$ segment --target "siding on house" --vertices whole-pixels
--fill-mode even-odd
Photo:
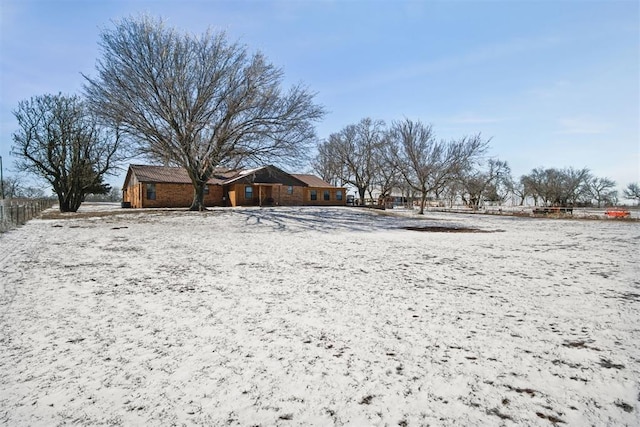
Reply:
[[[307,174],[293,174],[294,177],[302,181],[308,186],[304,188],[304,204],[308,205],[329,206],[342,206],[346,205],[346,188],[340,187],[336,187],[324,181],[316,176]],[[315,200],[312,198],[315,191]]]

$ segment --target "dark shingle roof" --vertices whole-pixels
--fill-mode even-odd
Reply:
[[[159,166],[141,165],[130,165],[131,170],[135,175],[138,181],[143,182],[172,183],[191,184],[191,180],[188,175],[185,169],[180,167]],[[225,181],[238,174],[237,171],[232,171],[225,169],[220,169],[215,172],[213,177],[209,179],[208,184],[216,185],[220,185]]]
[[[298,186],[305,186],[306,184],[302,181],[298,179],[293,175],[286,172],[272,165],[269,165],[258,168],[240,171],[238,175],[226,181],[225,184],[240,183],[272,184],[276,184]]]
[[[214,176],[208,180],[208,184],[213,185],[220,185],[238,182],[275,183],[280,183],[284,185],[298,185],[302,184],[310,187],[331,188],[335,187],[314,175],[306,174],[289,174],[273,166],[266,166],[255,169],[240,171],[225,169],[219,169],[214,172]],[[164,183],[191,184],[191,181],[185,169],[180,167],[141,165],[130,165],[130,173],[134,175],[139,182],[148,183]],[[129,173],[126,180],[129,181]]]
[[[326,182],[320,178],[314,175],[308,174],[292,174],[292,176],[308,185],[310,187],[336,187]]]

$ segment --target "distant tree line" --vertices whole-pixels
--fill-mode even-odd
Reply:
[[[18,175],[14,176],[4,176],[2,183],[2,187],[4,198],[8,199],[21,198],[28,198],[32,199],[45,197],[45,192],[43,188],[36,186],[26,184]]]
[[[579,169],[568,168],[562,169],[549,168],[545,170],[541,167],[533,169],[529,174],[520,177],[516,191],[523,201],[527,196],[533,198],[535,205],[554,206],[576,206],[580,205],[587,206],[593,205],[600,207],[607,205],[614,205],[618,203],[618,193],[615,189],[616,182],[606,177],[594,177],[587,168]]]
[[[531,199],[535,205],[552,206],[599,206],[618,204],[618,194],[615,188],[617,182],[605,177],[596,177],[587,168],[577,169],[535,168],[529,173],[514,180],[508,162],[487,156],[490,140],[481,138],[480,134],[449,140],[438,140],[432,127],[421,122],[407,119],[393,122],[387,127],[384,121],[365,118],[358,123],[349,125],[319,143],[317,155],[312,164],[314,170],[325,180],[337,185],[349,185],[355,187],[361,200],[373,199],[374,191],[382,201],[393,193],[419,200],[422,214],[427,200],[433,200],[439,203],[453,205],[457,200],[476,210],[487,203],[501,204],[511,197],[521,205]],[[639,200],[639,184],[629,184],[624,194],[626,198]]]
[[[41,186],[34,185],[26,182],[20,175],[5,176],[2,183],[5,199],[36,199],[49,198],[50,196],[46,194],[45,189]],[[119,187],[109,187],[109,191],[105,193],[91,193],[86,195],[84,201],[103,202],[117,202],[121,200],[121,191]]]
[[[108,193],[100,194],[90,194],[85,197],[85,201],[90,202],[118,202],[122,200],[122,195],[120,187],[111,187]]]

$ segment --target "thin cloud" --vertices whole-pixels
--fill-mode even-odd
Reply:
[[[464,125],[471,124],[494,124],[506,121],[506,119],[500,117],[496,117],[484,116],[473,114],[465,114],[461,115],[455,116],[443,119],[443,122],[454,124],[460,124]]]
[[[491,61],[529,51],[543,49],[563,43],[568,40],[552,36],[528,39],[518,38],[506,42],[488,45],[460,55],[456,55],[439,59],[396,68],[391,70],[386,70],[360,78],[355,82],[344,86],[349,88],[349,92],[372,87],[378,87],[398,81],[403,81],[417,78],[433,73],[441,73]]]
[[[571,83],[567,80],[559,80],[552,83],[545,87],[530,89],[527,93],[535,98],[542,99],[546,100],[555,98],[560,94],[565,92],[572,87]]]
[[[606,134],[612,127],[607,123],[585,117],[575,117],[573,118],[564,118],[558,120],[558,125],[560,128],[557,132],[558,134],[571,135],[589,135]]]

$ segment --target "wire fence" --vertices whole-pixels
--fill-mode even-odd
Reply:
[[[24,224],[31,219],[37,216],[44,210],[52,207],[55,202],[55,199],[6,199],[0,201],[0,232],[4,232],[16,227]]]

